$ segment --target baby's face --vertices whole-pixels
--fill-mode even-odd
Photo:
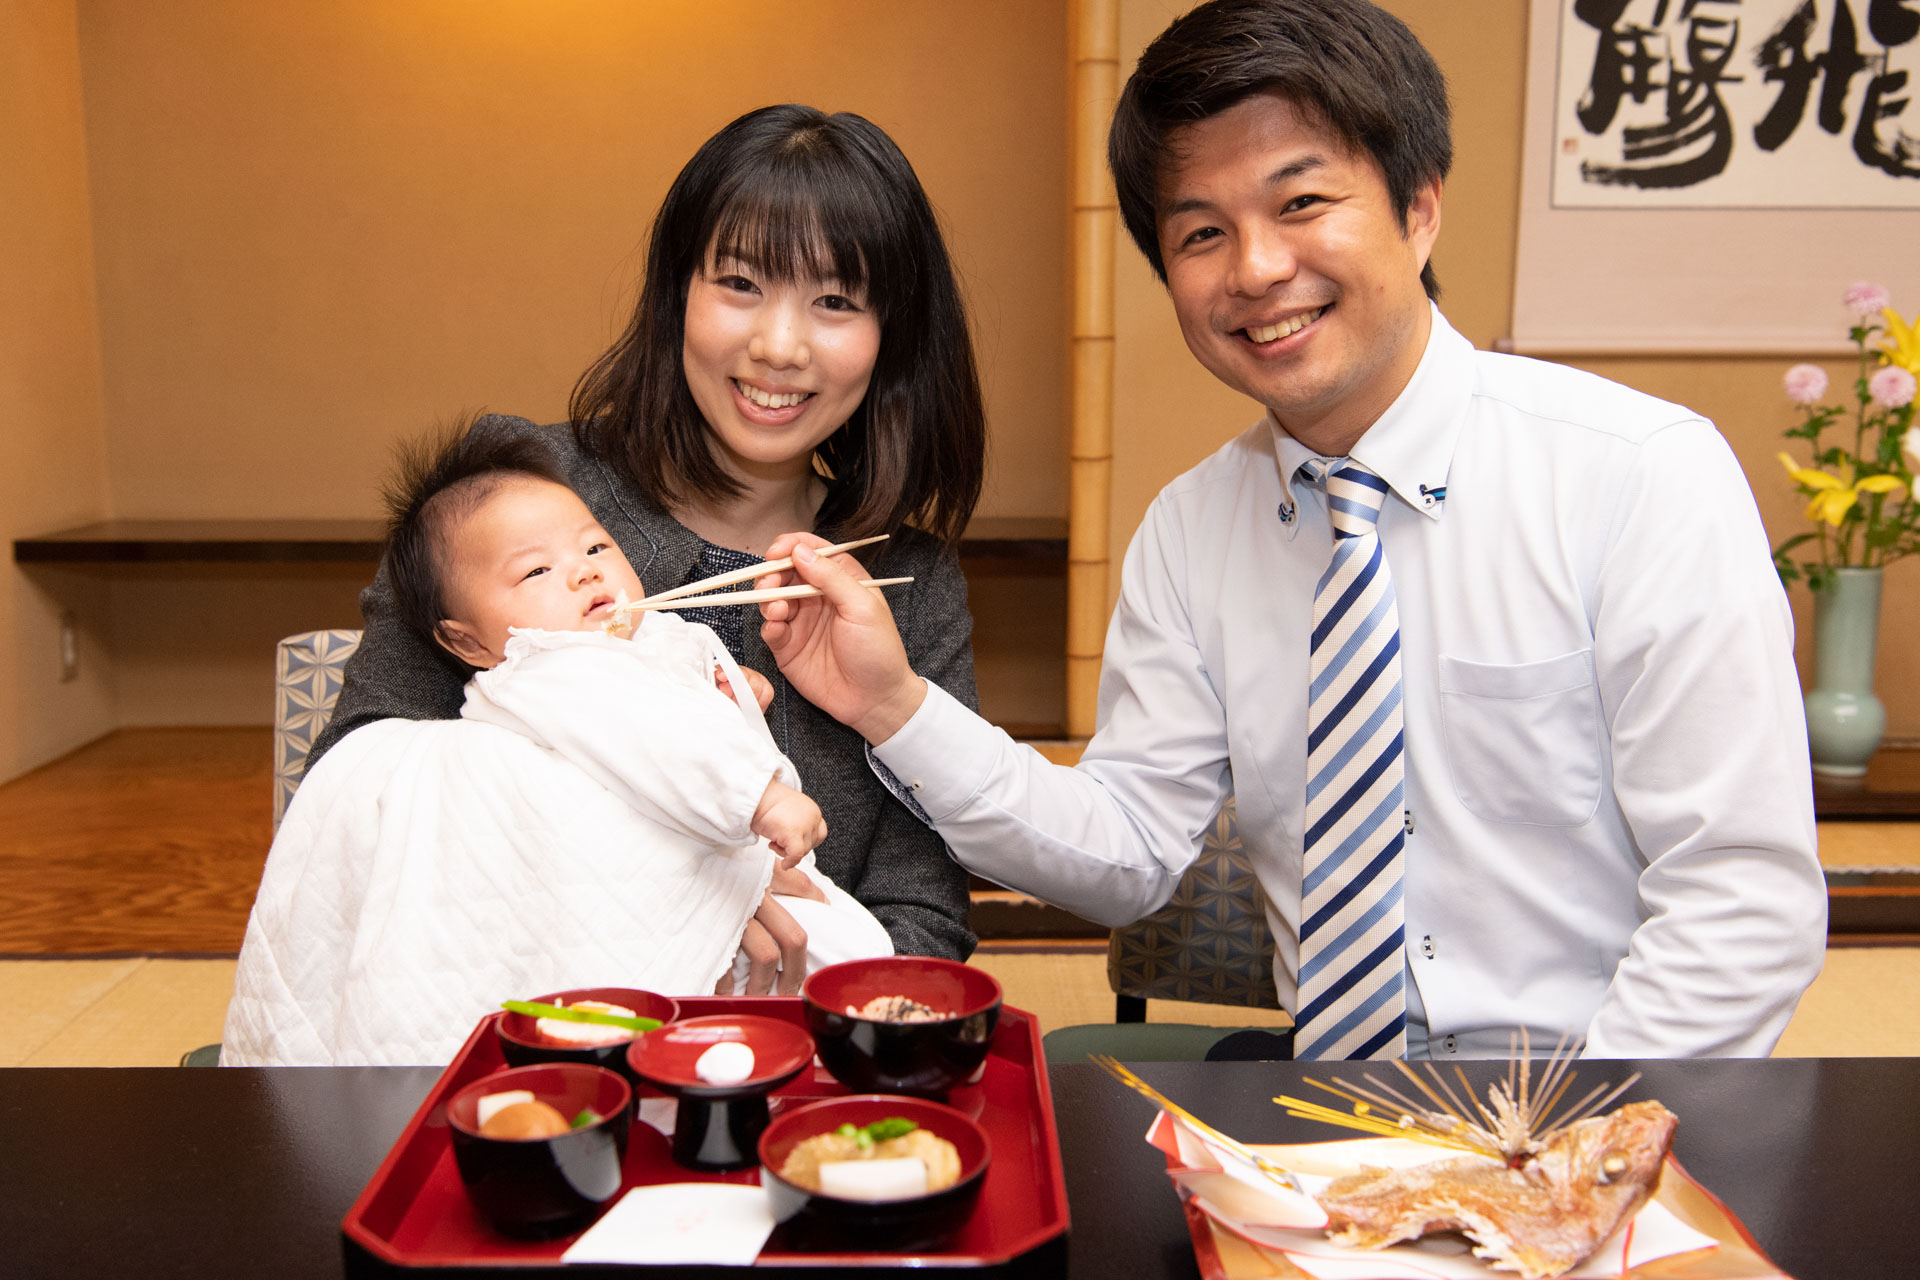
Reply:
[[[640,581],[613,540],[574,493],[562,486],[529,477],[509,479],[451,531],[452,552],[446,579],[446,604],[454,616],[443,623],[446,647],[475,667],[491,667],[503,660],[509,627],[562,631],[598,629],[608,622],[618,591],[637,601],[644,594]]]

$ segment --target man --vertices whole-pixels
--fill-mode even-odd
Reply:
[[[1048,766],[909,671],[878,598],[832,562],[796,553],[797,576],[822,587],[826,600],[767,606],[764,635],[795,688],[867,738],[969,869],[1104,922],[1124,923],[1163,904],[1230,790],[1276,935],[1276,987],[1296,1017],[1298,1057],[1502,1056],[1521,1027],[1539,1048],[1571,1031],[1593,1056],[1765,1055],[1824,957],[1825,905],[1788,611],[1743,474],[1712,425],[1686,410],[1559,366],[1475,352],[1433,307],[1430,265],[1451,154],[1444,81],[1403,24],[1362,0],[1217,0],[1179,19],[1144,54],[1118,105],[1109,152],[1128,228],[1167,286],[1189,349],[1216,377],[1267,405],[1268,417],[1160,493],[1129,550],[1105,654],[1097,732],[1076,770]]]

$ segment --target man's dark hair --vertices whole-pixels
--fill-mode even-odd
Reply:
[[[1146,49],[1120,95],[1109,136],[1109,159],[1122,216],[1132,237],[1164,284],[1166,272],[1157,237],[1156,209],[1170,131],[1219,114],[1258,92],[1277,92],[1328,127],[1356,152],[1371,156],[1382,170],[1390,200],[1403,231],[1414,196],[1427,183],[1447,176],[1453,156],[1445,79],[1429,53],[1400,20],[1365,0],[1212,0],[1178,19]],[[1428,296],[1437,299],[1440,285],[1429,261],[1421,276]]]
[[[641,293],[626,332],[581,376],[571,396],[570,416],[583,447],[621,468],[653,503],[670,511],[692,498],[723,499],[740,491],[715,456],[710,433],[685,381],[683,355],[688,287],[710,252],[743,261],[772,280],[829,279],[863,293],[880,326],[880,345],[867,393],[848,421],[817,447],[814,459],[828,486],[816,526],[847,538],[894,532],[909,520],[948,543],[957,542],[978,499],[984,475],[985,415],[962,299],[933,210],[910,164],[884,131],[858,115],[791,104],[755,109],[709,138],[676,177],[654,221]]]
[[[382,491],[389,518],[384,564],[400,621],[465,675],[472,671],[441,643],[443,621],[449,616],[445,593],[445,579],[457,527],[507,482],[517,479],[537,479],[568,487],[564,474],[548,447],[537,438],[474,429],[469,418],[397,446],[395,466]]]

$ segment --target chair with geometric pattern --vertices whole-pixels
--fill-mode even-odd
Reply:
[[[1153,914],[1111,932],[1108,955],[1108,978],[1116,997],[1116,1022],[1144,1021],[1146,998],[1156,998],[1272,1009],[1281,1009],[1272,977],[1274,948],[1265,913],[1265,902],[1240,839],[1234,803],[1229,796],[1204,839],[1199,857],[1185,874],[1168,904]]]
[[[361,641],[360,630],[339,629],[314,631],[289,636],[278,643],[276,654],[273,821],[276,832],[287,806],[304,775],[308,752],[331,716],[341,686],[344,666]]]
[[[1116,996],[1115,1023],[1065,1026],[1046,1033],[1042,1043],[1049,1062],[1077,1061],[1086,1056],[1108,1055],[1125,1060],[1272,1060],[1292,1057],[1292,1028],[1287,1024],[1235,1027],[1145,1021],[1148,998],[1281,1010],[1272,978],[1273,941],[1266,922],[1265,904],[1239,835],[1234,801],[1229,796],[1203,840],[1201,851],[1166,906],[1149,916],[1110,931],[1107,974]]]

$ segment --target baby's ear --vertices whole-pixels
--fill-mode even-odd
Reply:
[[[481,669],[489,669],[497,664],[498,659],[490,653],[469,628],[460,622],[450,619],[443,619],[435,629],[435,638],[440,645],[469,666]]]

